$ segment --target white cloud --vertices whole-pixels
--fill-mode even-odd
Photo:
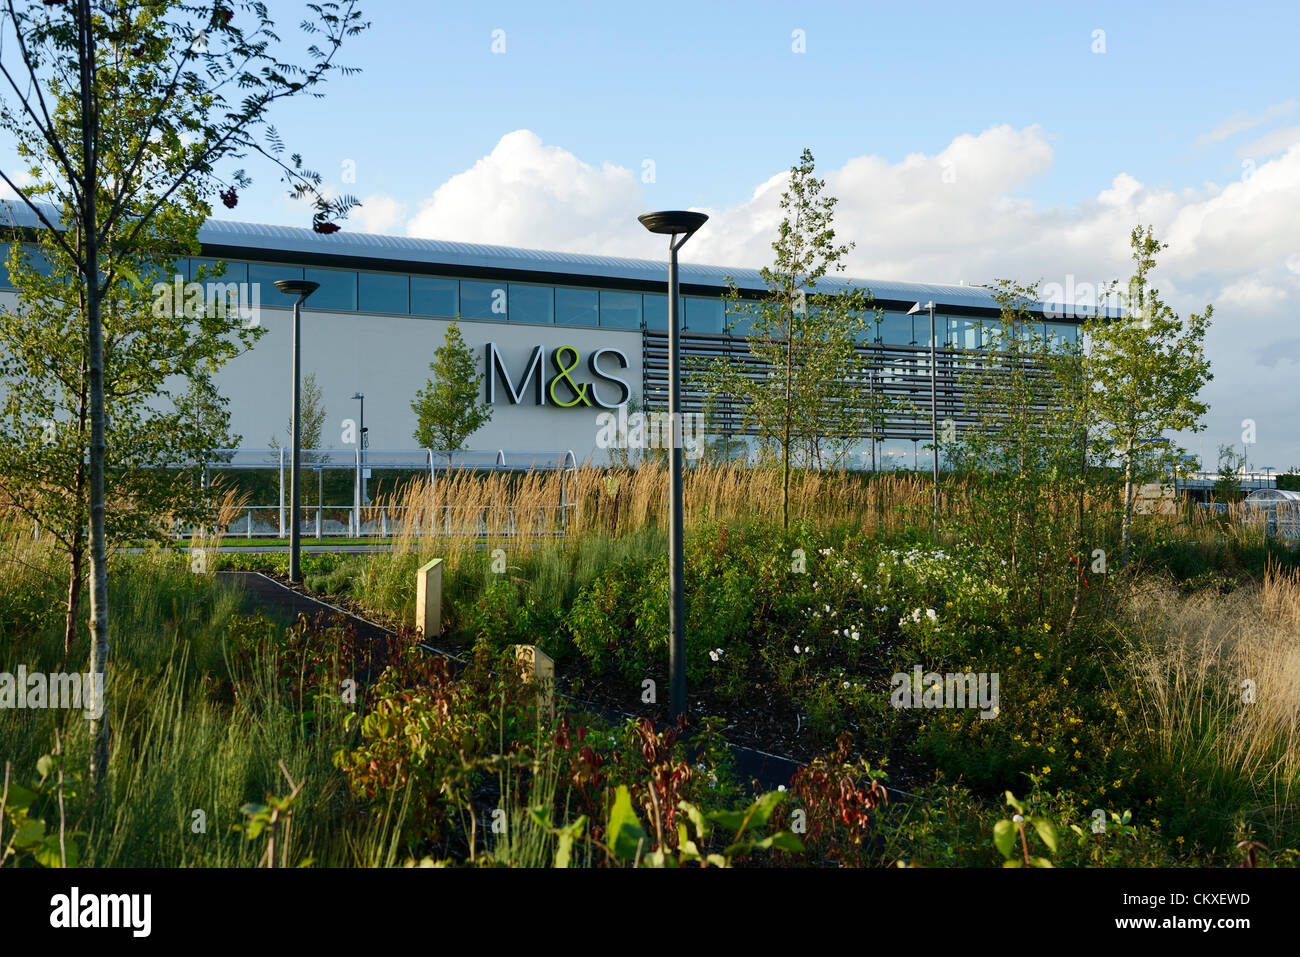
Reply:
[[[1221,141],[1237,134],[1256,127],[1276,118],[1287,115],[1294,111],[1300,102],[1295,100],[1288,100],[1269,106],[1258,115],[1252,116],[1247,111],[1240,111],[1227,118],[1212,130],[1200,136],[1196,141],[1198,145]]]
[[[384,194],[373,194],[361,198],[361,205],[350,213],[350,218],[355,220],[361,232],[385,234],[392,232],[401,227],[406,215],[406,204]]]
[[[1300,125],[1277,128],[1263,136],[1244,145],[1237,150],[1237,156],[1244,158],[1259,158],[1269,156],[1282,151],[1300,141]]]
[[[1091,196],[1070,204],[1044,205],[1022,198],[1024,191],[1053,165],[1053,151],[1041,128],[1000,126],[957,137],[936,155],[915,153],[895,162],[873,155],[857,156],[837,169],[821,169],[829,194],[839,198],[836,214],[837,241],[857,243],[847,258],[847,276],[883,280],[990,282],[999,278],[1062,283],[1126,279],[1131,269],[1128,235],[1136,224],[1151,224],[1170,248],[1162,255],[1154,279],[1163,296],[1183,315],[1215,303],[1215,321],[1206,344],[1216,374],[1204,397],[1211,403],[1210,430],[1190,446],[1211,459],[1216,444],[1238,435],[1242,418],[1255,418],[1261,430],[1259,453],[1279,467],[1300,463],[1300,429],[1280,395],[1291,395],[1300,348],[1293,325],[1300,301],[1300,145],[1255,165],[1242,180],[1178,190],[1148,185],[1120,169]],[[662,243],[637,228],[634,217],[652,205],[635,172],[612,164],[593,165],[523,129],[504,136],[485,158],[439,187],[406,226],[411,235],[593,253],[663,257]],[[747,199],[733,207],[705,209],[711,220],[683,251],[683,261],[755,267],[769,263],[787,171],[778,171],[756,186]]]
[[[628,251],[622,234],[636,235],[628,224],[635,225],[635,216],[644,211],[639,181],[630,169],[607,163],[595,168],[562,148],[546,145],[532,131],[520,130],[504,135],[491,152],[470,169],[455,176],[438,188],[406,226],[409,236],[539,247],[563,251],[610,251],[611,246]],[[645,251],[645,244],[636,243],[636,248]]]

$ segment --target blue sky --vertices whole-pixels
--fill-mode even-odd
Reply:
[[[326,100],[284,112],[280,122],[290,144],[327,172],[347,158],[357,161],[359,187],[417,199],[488,152],[503,133],[523,127],[591,162],[611,162],[638,169],[645,157],[656,160],[658,193],[671,204],[728,205],[741,201],[754,185],[791,164],[805,144],[829,167],[867,151],[895,162],[916,151],[936,152],[958,134],[1005,123],[1017,128],[1040,123],[1057,154],[1053,167],[1019,194],[1043,203],[1069,202],[1104,187],[1118,166],[1145,184],[1176,188],[1239,176],[1241,159],[1230,141],[1198,145],[1197,139],[1238,111],[1261,111],[1299,91],[1294,46],[1300,17],[1292,3],[1149,3],[1025,4],[871,4],[852,3],[458,4],[372,0],[366,8],[374,26],[343,55],[364,74],[332,82]],[[505,30],[505,54],[490,51],[495,29]],[[806,53],[791,52],[795,29],[806,32]],[[1105,31],[1106,53],[1092,53],[1097,29]],[[297,6],[277,0],[271,12]]]

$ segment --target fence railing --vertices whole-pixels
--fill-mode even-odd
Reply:
[[[479,506],[438,505],[431,507],[396,506],[364,507],[358,511],[347,507],[318,506],[301,507],[299,511],[300,537],[320,540],[335,538],[389,538],[399,534],[436,537],[535,536],[564,536],[577,507],[576,501],[550,506],[483,505]],[[242,506],[233,519],[221,524],[215,515],[207,531],[229,539],[289,538],[287,511],[277,506]],[[178,525],[173,534],[178,539],[188,538],[197,529]]]

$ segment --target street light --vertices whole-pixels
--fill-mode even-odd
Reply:
[[[291,457],[291,497],[290,582],[301,583],[300,554],[300,485],[299,481],[300,443],[300,306],[319,287],[318,283],[302,280],[279,280],[274,283],[277,289],[284,294],[298,296],[293,306],[292,344]]]
[[[936,523],[939,507],[938,474],[937,407],[935,323],[935,304],[932,300],[923,305],[919,302],[915,303],[906,314],[911,315],[928,309],[930,324],[930,360],[932,447],[933,457],[933,504],[932,521]]]
[[[361,492],[362,504],[369,504],[367,489],[364,450],[368,447],[367,432],[364,423],[364,394],[356,391],[352,397],[353,400],[360,400],[359,430],[358,447],[361,470]]]
[[[670,677],[672,718],[684,717],[687,709],[686,692],[684,621],[682,502],[682,425],[680,416],[678,250],[709,219],[706,214],[689,211],[660,211],[642,214],[637,220],[650,232],[669,236],[668,322],[669,330],[669,419],[672,429],[670,503],[669,580],[670,590]]]

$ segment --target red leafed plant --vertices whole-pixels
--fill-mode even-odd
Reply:
[[[868,835],[872,812],[888,803],[888,792],[880,783],[885,773],[871,768],[865,758],[851,756],[852,736],[846,733],[838,737],[835,750],[828,755],[819,757],[797,771],[790,785],[794,796],[791,814],[801,811],[805,816],[805,843],[828,859],[845,864],[861,864],[867,851],[864,843]]]
[[[219,196],[224,204],[227,208],[233,208],[237,205],[238,199],[237,190],[233,187],[219,192]]]

